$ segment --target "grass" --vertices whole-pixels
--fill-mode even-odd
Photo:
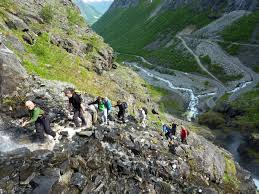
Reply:
[[[76,10],[72,8],[67,8],[67,18],[71,26],[72,25],[80,25],[84,24],[84,19],[77,10]]]
[[[160,0],[155,0],[151,5],[145,1],[141,0],[139,5],[137,7],[124,9],[115,9],[104,14],[102,18],[93,25],[94,30],[104,37],[107,42],[117,51],[121,53],[134,54],[140,55],[165,68],[180,70],[188,72],[199,72],[200,70],[193,57],[188,53],[175,49],[176,45],[173,45],[168,48],[160,48],[157,50],[146,50],[145,47],[152,42],[156,40],[163,35],[169,35],[173,37],[187,26],[192,24],[198,27],[204,26],[212,20],[207,17],[209,12],[196,12],[187,7],[180,8],[174,11],[166,11],[152,18],[149,18],[151,14],[161,2]]]
[[[228,52],[228,54],[233,55],[238,55],[240,51],[240,45],[227,42],[220,42],[219,44],[224,50]]]
[[[54,17],[54,10],[52,6],[53,5],[46,5],[41,9],[40,13],[39,13],[43,20],[48,23],[51,23]]]
[[[259,73],[259,64],[256,64],[252,65],[253,72],[254,71],[256,71],[254,72]]]
[[[174,94],[170,91],[162,88],[149,85],[147,85],[147,88],[150,95],[154,101],[155,102],[159,105],[159,111],[167,113],[172,114],[179,116],[181,116],[184,111],[185,111],[184,104],[183,102],[179,101],[176,99]]]
[[[249,42],[256,27],[259,23],[259,11],[257,10],[250,14],[241,18],[230,26],[225,29],[221,34],[224,39],[224,40],[234,42],[245,42],[243,43]]]
[[[237,178],[236,175],[237,173],[234,161],[232,160],[234,159],[232,159],[227,156],[224,157],[225,161],[225,170],[223,179],[225,186],[226,187],[230,186],[230,187],[238,189],[240,185],[240,183]]]

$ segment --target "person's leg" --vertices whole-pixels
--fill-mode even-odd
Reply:
[[[125,116],[126,112],[124,111],[122,111],[122,116],[121,117],[123,122],[125,123],[126,121]]]
[[[108,118],[107,119],[108,115],[107,109],[106,108],[103,112],[103,121],[106,125],[107,124]]]
[[[41,121],[39,120],[38,119],[35,123],[36,132],[36,136],[42,143],[44,140],[44,127]]]
[[[169,132],[168,132],[164,134],[166,135],[165,136],[168,141],[169,136]]]
[[[122,118],[122,113],[123,112],[119,111],[117,116],[120,121]]]
[[[76,126],[76,127],[80,127],[80,125],[78,119],[80,112],[81,111],[75,110],[74,113],[73,120]]]
[[[84,116],[82,111],[80,111],[79,114],[79,116],[82,122],[82,126],[86,126],[87,124],[87,123]]]
[[[50,126],[50,122],[48,117],[46,117],[42,119],[42,121],[44,128],[46,134],[51,135],[54,139],[56,137],[56,133],[52,130]]]

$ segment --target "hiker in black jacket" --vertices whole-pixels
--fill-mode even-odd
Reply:
[[[117,105],[114,106],[119,108],[118,116],[117,114],[119,120],[123,121],[125,124],[125,118],[126,110],[128,107],[127,103],[125,102],[117,101]]]
[[[82,127],[85,127],[87,124],[83,114],[84,113],[84,109],[83,109],[81,96],[76,93],[73,88],[67,88],[64,93],[68,97],[69,101],[69,108],[70,110],[72,106],[73,107],[74,117],[73,115],[73,120],[76,126],[76,127],[80,127],[79,121],[78,118],[80,118],[82,122]]]

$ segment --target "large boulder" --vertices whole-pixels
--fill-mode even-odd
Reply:
[[[26,71],[15,54],[3,44],[3,43],[0,38],[0,97],[3,97],[15,94],[14,92],[18,91],[18,90],[23,88],[26,84],[26,78],[28,78]]]

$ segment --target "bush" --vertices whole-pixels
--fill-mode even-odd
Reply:
[[[84,23],[84,19],[83,18],[79,13],[78,11],[71,8],[68,8],[67,11],[67,18],[69,22],[71,25],[76,25],[74,24],[80,25]]]
[[[209,128],[214,129],[218,129],[222,128],[225,124],[225,120],[221,114],[214,112],[208,112],[203,114],[198,118],[198,120],[199,124],[208,126]]]
[[[51,5],[47,5],[43,7],[40,12],[40,15],[45,22],[50,23],[52,22],[50,21],[52,21],[54,17],[53,8]]]

